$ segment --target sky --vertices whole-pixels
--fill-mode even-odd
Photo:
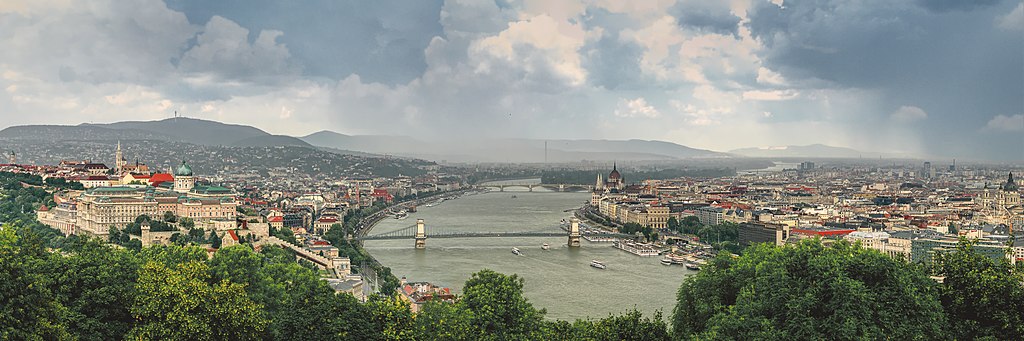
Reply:
[[[29,124],[71,124],[164,119],[178,112],[184,116],[255,126],[271,133],[301,136],[325,129],[348,134],[406,135],[426,139],[458,136],[543,138],[656,139],[712,150],[819,143],[868,151],[945,158],[1024,161],[1024,2],[1011,0],[811,1],[765,0],[656,0],[634,1],[592,0],[410,0],[406,1],[126,0],[3,0],[0,7],[0,127]]]

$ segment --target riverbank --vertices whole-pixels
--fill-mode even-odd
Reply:
[[[415,249],[411,239],[365,241],[365,249],[397,276],[451,288],[454,294],[460,294],[464,283],[474,273],[484,269],[518,275],[525,280],[524,294],[536,307],[548,309],[548,319],[600,318],[626,312],[634,307],[646,314],[672,311],[671,303],[656,297],[674,297],[683,278],[694,272],[681,267],[665,267],[657,257],[639,257],[614,248],[608,243],[594,243],[584,240],[579,248],[566,247],[566,235],[546,237],[507,236],[503,237],[449,238],[428,238],[426,249]],[[492,192],[460,198],[429,208],[422,208],[412,217],[425,219],[429,227],[452,233],[481,233],[511,231],[535,231],[562,232],[560,221],[570,219],[582,202],[589,198],[589,193],[542,191],[528,192],[525,188],[508,192]],[[380,234],[408,228],[409,222],[385,218],[374,227],[372,234]],[[592,259],[608,264],[606,270],[596,269],[590,266]],[[524,256],[516,256],[509,251],[514,247],[520,249]],[[546,251],[542,244],[549,244]]]
[[[353,266],[358,268],[358,272],[364,276],[368,293],[378,292],[382,285],[395,286],[399,283],[399,279],[391,272],[389,268],[380,263],[375,257],[364,249],[362,242],[354,242],[352,238],[365,236],[380,222],[389,216],[388,212],[399,207],[420,206],[428,202],[436,201],[443,197],[453,195],[463,195],[468,192],[478,189],[471,187],[461,190],[433,193],[426,197],[403,201],[379,208],[365,216],[357,219],[353,233],[344,235],[342,240],[335,240],[331,243],[341,251],[344,245],[346,249],[350,248],[352,253],[358,254],[362,261],[358,265],[353,261]],[[351,258],[353,255],[345,255]]]

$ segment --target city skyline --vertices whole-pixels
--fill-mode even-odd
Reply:
[[[275,134],[301,136],[325,129],[348,134],[416,135],[427,139],[445,136],[593,139],[652,139],[718,151],[763,146],[823,144],[876,152],[1007,161],[1024,160],[1024,105],[1019,98],[1024,91],[1024,4],[1018,1],[873,3],[753,1],[710,3],[687,1],[547,3],[541,1],[281,4],[272,2],[216,3],[150,0],[131,6],[100,2],[85,6],[56,2],[6,2],[0,6],[0,28],[14,33],[0,39],[9,49],[0,55],[0,80],[3,127],[27,124],[70,124],[163,119],[178,113],[191,117],[254,126]]]

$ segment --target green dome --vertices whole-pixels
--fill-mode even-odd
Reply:
[[[174,176],[193,176],[193,172],[190,166],[189,167],[183,159],[182,163],[177,169],[174,173]]]

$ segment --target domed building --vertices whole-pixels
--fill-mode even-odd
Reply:
[[[613,162],[613,170],[609,174],[606,182],[604,187],[611,191],[620,191],[624,186],[624,180],[623,178],[617,169],[617,165]]]
[[[181,193],[187,193],[193,189],[195,185],[195,181],[191,167],[183,160],[181,164],[174,172],[174,191]]]

